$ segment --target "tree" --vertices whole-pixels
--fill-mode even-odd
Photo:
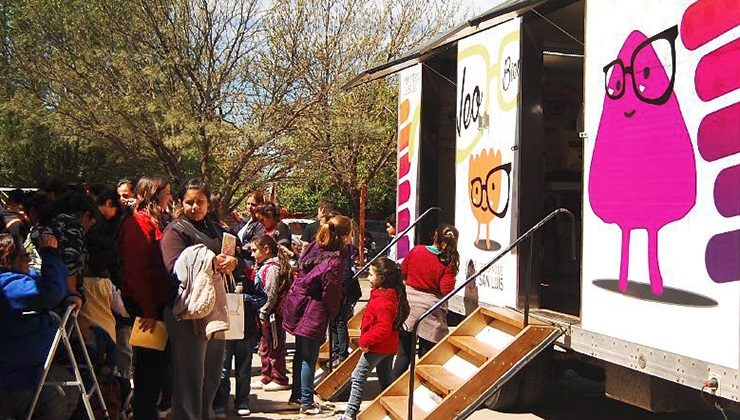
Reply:
[[[19,89],[4,106],[5,110],[27,116],[29,111],[42,114],[43,123],[68,142],[104,146],[123,161],[136,165],[148,162],[178,181],[196,175],[211,183],[224,205],[230,208],[242,198],[245,191],[269,178],[278,178],[284,169],[275,151],[275,144],[291,130],[294,121],[310,103],[294,87],[297,76],[290,47],[271,36],[265,29],[259,0],[232,0],[225,2],[210,0],[94,0],[90,1],[18,0],[13,14],[10,39],[10,60],[15,74],[22,75],[17,82]],[[280,54],[271,54],[280,46]]]
[[[384,80],[356,88],[349,92],[342,91],[342,86],[358,73],[366,69],[389,61],[449,25],[459,6],[454,2],[430,2],[422,0],[381,0],[370,2],[359,0],[305,0],[285,2],[275,10],[280,24],[289,35],[305,38],[298,63],[302,69],[301,89],[306,89],[306,96],[317,99],[309,111],[303,114],[296,132],[290,139],[295,161],[295,179],[302,183],[312,180],[326,182],[349,204],[351,216],[356,217],[359,213],[359,197],[362,186],[371,184],[380,173],[392,176],[392,172],[382,171],[386,166],[395,164],[397,92],[392,83]]]

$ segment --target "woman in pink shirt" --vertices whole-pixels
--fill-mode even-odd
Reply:
[[[442,224],[435,230],[432,245],[416,245],[403,260],[401,267],[406,279],[406,290],[411,311],[404,324],[404,331],[400,331],[399,350],[393,368],[393,377],[397,378],[408,368],[412,354],[411,331],[416,320],[442,298],[454,289],[456,276],[459,268],[459,254],[457,248],[459,233],[453,225]],[[417,333],[419,342],[418,353],[420,358],[448,333],[447,314],[447,306],[443,305],[420,323]]]

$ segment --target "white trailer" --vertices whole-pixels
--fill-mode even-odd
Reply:
[[[740,397],[740,59],[740,3],[736,0],[510,0],[386,65],[366,71],[349,83],[348,88],[399,71],[398,228],[400,232],[428,207],[439,205],[445,212],[444,221],[453,222],[460,231],[461,270],[458,281],[463,281],[554,208],[566,207],[576,214],[578,234],[574,245],[565,219],[538,234],[532,248],[525,246],[504,257],[450,304],[451,310],[464,315],[481,306],[523,308],[526,297],[533,303],[533,316],[562,325],[567,331],[557,345],[576,358],[605,368],[607,392],[611,397],[655,411],[685,409],[693,397],[718,397],[721,405],[737,408]],[[402,258],[415,243],[426,243],[436,221],[425,221],[398,244],[397,255]],[[526,281],[533,281],[530,296],[524,296]],[[579,251],[576,260],[569,259],[573,244]]]

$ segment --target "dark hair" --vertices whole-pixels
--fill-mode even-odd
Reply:
[[[58,197],[58,198],[54,204],[54,214],[61,214],[76,215],[88,212],[93,214],[93,215],[97,213],[97,209],[91,200],[86,196],[77,191],[69,190]]]
[[[111,200],[113,206],[119,209],[121,205],[119,194],[114,190],[108,189],[102,191],[96,195],[96,204],[99,206],[104,206],[108,200]]]
[[[53,215],[54,205],[54,200],[47,192],[38,191],[30,194],[26,198],[24,205],[27,214],[31,214],[32,210],[35,210],[38,224],[42,225],[48,225],[51,221]]]
[[[108,187],[106,184],[100,183],[94,183],[87,186],[88,193],[91,194],[97,199],[97,196],[106,191],[110,189]]]
[[[270,251],[270,253],[273,257],[277,256],[279,260],[279,283],[276,288],[278,297],[284,294],[288,289],[290,285],[291,271],[290,258],[285,253],[280,251],[277,243],[273,237],[269,235],[261,235],[252,238],[251,242],[254,246],[259,248],[268,247]]]
[[[277,221],[281,220],[280,211],[274,203],[270,202],[266,202],[266,203],[259,205],[255,211],[255,214],[259,213],[263,216],[268,217]]]
[[[143,176],[137,183],[135,191],[137,201],[134,209],[141,210],[146,210],[151,218],[162,228],[166,223],[163,216],[167,209],[161,209],[157,201],[157,195],[170,184],[169,180],[160,176]]]
[[[250,197],[254,197],[258,205],[264,203],[265,201],[264,195],[262,192],[258,191],[253,191],[249,193],[248,193],[246,197],[248,200]]]
[[[458,230],[454,226],[447,224],[443,224],[438,226],[434,233],[433,239],[434,243],[441,251],[438,255],[439,261],[450,268],[453,275],[457,275],[459,268],[459,254],[457,248],[457,243],[459,236]]]
[[[342,238],[352,234],[353,228],[352,219],[342,215],[337,215],[328,220],[326,223],[322,223],[316,235],[316,242],[319,247],[330,250],[342,250],[345,248]]]
[[[51,175],[42,179],[39,183],[39,190],[44,191],[42,192],[52,193],[56,195],[60,195],[68,189],[64,181],[60,176],[55,175]]]
[[[23,204],[25,200],[26,194],[23,190],[19,189],[14,189],[8,193],[8,201],[9,203],[18,204]]]
[[[319,200],[317,204],[317,208],[322,210],[324,212],[336,212],[336,208],[337,208],[335,201],[332,200],[327,198],[322,198],[324,199]]]
[[[201,180],[197,178],[193,178],[184,183],[183,183],[178,193],[178,197],[179,201],[183,201],[184,197],[188,190],[197,190],[203,193],[209,201],[210,205],[211,195],[211,191],[207,184]]]
[[[396,214],[394,213],[386,217],[385,222],[390,225],[394,228],[396,227]]]
[[[13,236],[7,233],[2,233],[4,234],[0,234],[0,271],[9,271],[12,267],[14,263],[18,256],[18,248]]]
[[[386,257],[380,257],[371,264],[371,268],[375,270],[376,275],[379,276],[379,283],[378,287],[383,288],[391,288],[396,291],[397,299],[397,313],[393,323],[394,330],[401,330],[406,319],[410,312],[410,308],[406,293],[403,273],[399,265],[392,260]]]

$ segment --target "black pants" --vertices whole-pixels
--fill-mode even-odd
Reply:
[[[228,405],[228,400],[230,393],[230,381],[232,370],[232,357],[234,360],[234,375],[236,379],[235,406],[236,409],[249,409],[249,397],[251,390],[252,351],[255,341],[255,337],[248,336],[241,340],[226,340],[225,347],[223,366],[220,385],[213,404],[215,412],[226,412]]]
[[[411,334],[404,331],[399,331],[399,350],[393,365],[392,376],[394,381],[398,378],[409,368],[411,357],[414,357],[412,350]],[[418,337],[417,355],[421,357],[434,347],[436,343],[431,342],[420,337]]]
[[[133,404],[134,418],[137,420],[145,420],[158,419],[157,410],[157,402],[161,393],[169,361],[169,353],[166,351],[160,351],[143,348],[134,347],[133,351],[134,357],[134,391]]]
[[[333,336],[332,339],[332,356],[333,360],[345,360],[349,355],[348,349],[349,341],[349,336],[347,324],[348,320],[353,316],[354,310],[354,304],[343,304],[340,308],[339,312],[332,322],[331,328]]]

